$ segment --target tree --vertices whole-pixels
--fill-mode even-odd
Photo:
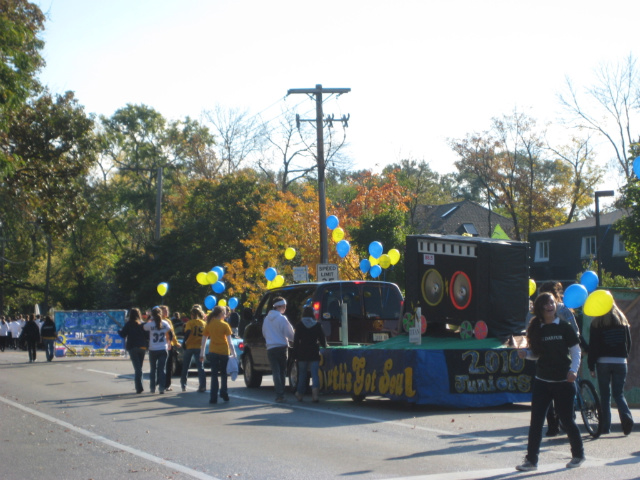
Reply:
[[[253,154],[262,150],[265,141],[266,131],[265,127],[256,116],[250,116],[248,112],[237,109],[226,109],[218,104],[213,111],[207,111],[203,114],[213,126],[215,134],[220,138],[217,144],[219,149],[218,156],[226,166],[226,173],[231,173],[239,169],[244,162]]]
[[[627,181],[632,177],[632,159],[626,156],[628,150],[636,133],[632,128],[632,123],[637,117],[638,110],[640,106],[640,77],[636,64],[636,59],[630,54],[625,60],[617,64],[602,63],[597,69],[595,84],[585,89],[586,101],[581,97],[571,80],[567,78],[567,93],[559,95],[560,103],[572,117],[576,124],[580,127],[603,136],[612,148],[619,171],[623,174]]]
[[[545,151],[541,133],[535,130],[535,120],[521,113],[515,112],[511,115],[492,119],[492,129],[481,134],[468,135],[466,139],[450,141],[452,147],[461,158],[456,163],[456,167],[462,176],[469,181],[478,182],[484,191],[486,203],[489,207],[505,213],[513,219],[516,239],[527,240],[529,232],[558,225],[559,219],[564,218],[562,199],[568,197],[570,192],[560,180],[566,177],[567,171],[560,168],[560,163],[547,161],[544,156]]]
[[[383,173],[394,173],[400,186],[404,187],[409,194],[409,200],[407,205],[409,212],[409,225],[414,229],[416,224],[415,216],[418,205],[435,205],[450,202],[451,198],[447,191],[443,191],[441,183],[440,176],[430,168],[429,164],[423,160],[418,162],[416,159],[406,159],[397,164],[391,164],[383,169]]]
[[[28,97],[37,91],[38,84],[35,75],[45,64],[40,52],[45,44],[38,36],[43,30],[45,17],[38,6],[25,0],[0,0],[0,175],[9,174],[13,162],[8,154],[9,142],[6,133],[10,120],[21,107]]]
[[[83,196],[83,182],[96,157],[96,141],[93,130],[93,120],[85,114],[71,92],[53,97],[46,91],[42,96],[30,100],[13,120],[8,129],[8,135],[11,140],[8,154],[18,160],[12,174],[4,177],[0,186],[0,218],[9,219],[12,223],[9,227],[16,239],[31,238],[33,255],[40,252],[38,238],[46,238],[46,255],[47,259],[44,290],[46,307],[52,274],[51,257],[54,242],[73,229],[76,223],[85,213],[88,207]],[[25,265],[32,266],[31,262],[25,261]],[[14,286],[21,286],[18,280]]]

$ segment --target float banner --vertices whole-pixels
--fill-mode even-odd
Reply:
[[[124,355],[124,339],[119,336],[118,332],[125,324],[126,310],[103,310],[101,311],[54,311],[54,318],[58,335],[58,342],[64,346],[67,355],[90,356],[115,356]]]
[[[353,396],[382,396],[395,400],[400,400],[418,404],[438,405],[462,408],[498,406],[510,403],[531,402],[531,387],[536,364],[517,358],[517,350],[509,348],[452,350],[418,349],[394,350],[359,348],[322,348],[321,375],[321,388],[328,392],[349,394]]]

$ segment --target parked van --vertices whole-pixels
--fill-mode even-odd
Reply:
[[[264,374],[271,374],[271,368],[267,357],[265,340],[262,334],[262,322],[271,309],[274,297],[284,297],[287,303],[285,314],[294,328],[301,318],[302,311],[305,306],[311,306],[317,321],[321,324],[327,340],[331,344],[342,344],[340,329],[343,303],[347,305],[348,334],[348,344],[369,344],[384,341],[397,334],[400,328],[403,297],[397,285],[388,282],[370,281],[336,281],[332,282],[294,284],[270,290],[263,295],[254,313],[254,321],[245,328],[243,338],[244,342],[243,365],[245,384],[249,387],[260,387]],[[297,380],[292,372],[295,367],[290,360],[287,371],[290,385],[294,386]]]

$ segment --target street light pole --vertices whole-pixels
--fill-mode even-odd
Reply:
[[[597,267],[598,281],[602,283],[601,270],[600,243],[600,221],[599,198],[602,197],[610,197],[614,196],[614,190],[609,190],[605,191],[595,191],[595,207],[596,233],[595,237],[596,243],[596,255]]]

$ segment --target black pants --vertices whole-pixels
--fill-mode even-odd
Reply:
[[[0,336],[0,351],[4,352],[6,347],[7,341],[8,336]]]
[[[172,347],[168,352],[166,367],[165,386],[165,390],[171,386],[172,378],[173,367],[175,359],[177,355],[177,351]]]
[[[26,341],[28,353],[29,353],[29,360],[31,361],[35,361],[36,359],[37,345],[37,341],[27,339]]]

